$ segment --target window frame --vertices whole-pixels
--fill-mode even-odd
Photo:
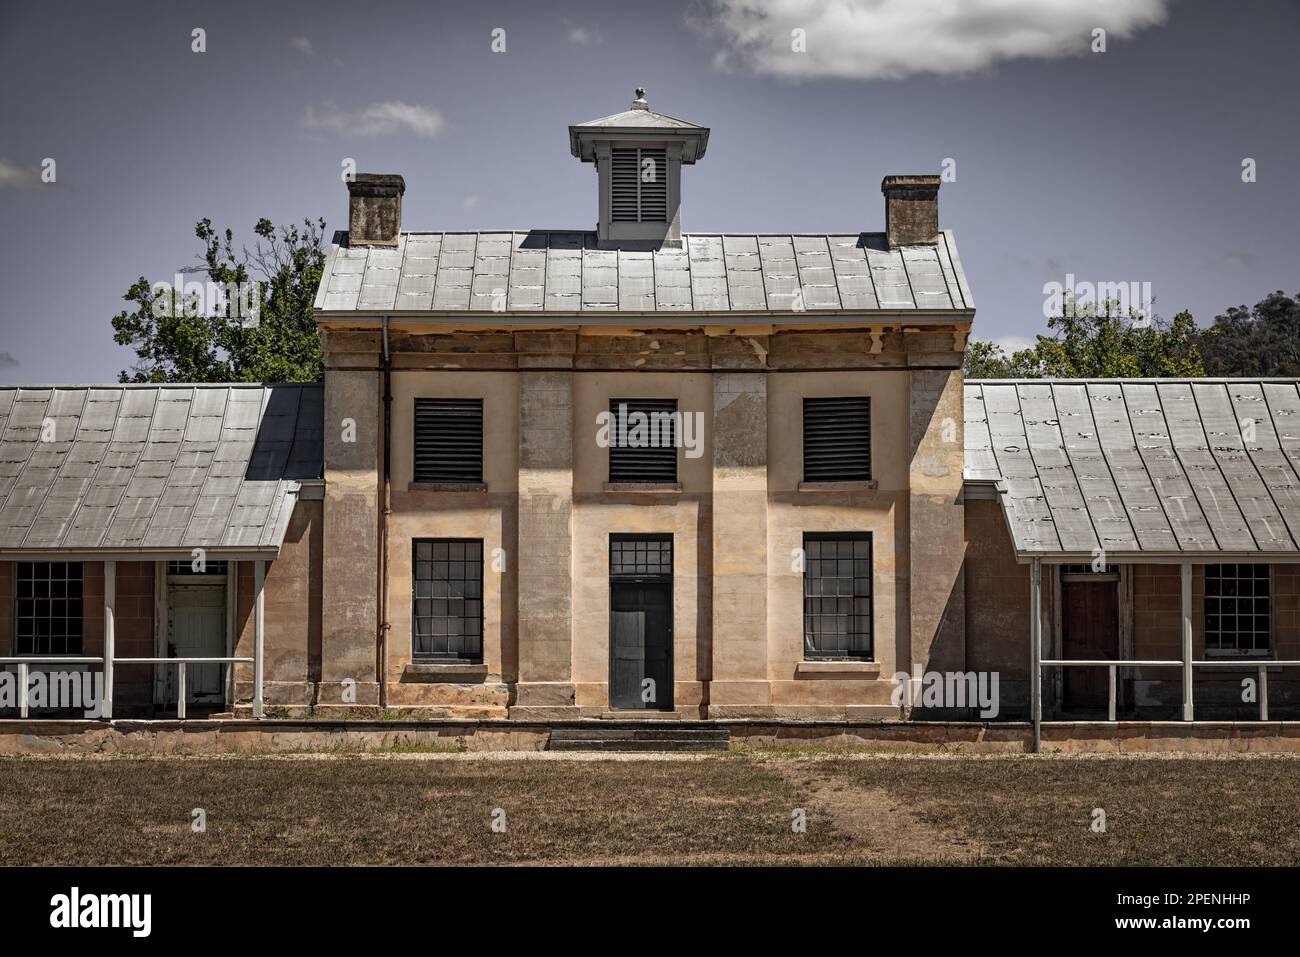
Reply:
[[[485,485],[484,424],[485,402],[482,397],[471,396],[462,398],[443,396],[416,396],[412,406],[412,438],[411,483],[416,487],[451,488],[477,487]],[[475,478],[421,475],[418,449],[420,438],[420,412],[422,406],[462,404],[478,404],[478,439],[477,472]]]
[[[610,223],[617,225],[638,225],[643,224],[666,225],[670,218],[670,185],[668,179],[669,156],[666,146],[640,145],[611,146],[609,162],[610,166],[609,185]],[[618,189],[622,184],[616,177],[620,154],[633,153],[633,162],[635,189],[634,201],[636,213],[635,218],[628,218],[619,211]],[[646,157],[656,162],[656,177],[652,182],[662,190],[662,201],[664,209],[662,218],[648,218],[646,214],[647,199],[642,178],[642,167]]]
[[[1247,562],[1206,564],[1203,568],[1202,597],[1202,630],[1206,658],[1272,658],[1274,651],[1274,593],[1273,570],[1271,563]],[[1217,636],[1221,642],[1225,632],[1222,627],[1222,620],[1225,616],[1220,603],[1213,613],[1211,603],[1230,599],[1236,602],[1245,598],[1255,603],[1265,601],[1266,631],[1261,633],[1254,628],[1260,614],[1256,603],[1247,615],[1253,623],[1247,632],[1235,627],[1229,634],[1233,640],[1233,647],[1211,646],[1212,635]],[[1222,594],[1222,584],[1219,594],[1211,595],[1211,571],[1217,572],[1220,581],[1231,581],[1237,585],[1236,593],[1229,595]],[[1255,585],[1262,581],[1267,591],[1266,595],[1258,595],[1252,586],[1252,595],[1241,596],[1239,584],[1244,579]],[[1235,608],[1231,614],[1234,624],[1239,624],[1244,614]],[[1251,638],[1251,647],[1243,648],[1240,641],[1243,636]],[[1229,580],[1223,577],[1223,569],[1232,569],[1232,576]],[[1242,578],[1242,568],[1252,570],[1250,578]],[[1263,634],[1264,648],[1257,647],[1257,638]],[[1260,578],[1255,570],[1263,568],[1264,575]],[[1217,620],[1216,627],[1211,631],[1211,620]]]
[[[870,482],[874,481],[874,465],[872,451],[872,397],[868,395],[841,395],[829,396],[814,395],[801,397],[801,449],[802,455],[801,468],[802,482],[810,483]],[[847,475],[832,476],[823,474],[819,475],[810,474],[809,463],[809,415],[810,403],[815,407],[819,403],[829,404],[838,401],[842,402],[855,401],[865,403],[865,471]]]
[[[85,654],[85,563],[78,561],[14,561],[13,566],[13,578],[11,648],[14,657],[79,657]],[[63,634],[64,649],[60,650],[53,647],[54,634],[43,636],[50,645],[49,650],[37,650],[38,640],[36,622],[42,618],[35,613],[38,601],[51,604],[55,601],[64,601]],[[52,566],[63,566],[64,574],[62,581],[64,595],[53,596],[54,584]],[[24,638],[20,630],[20,621],[32,620],[31,649],[26,651],[21,644]],[[36,569],[42,565],[46,566],[46,574],[43,580],[46,586],[46,596],[36,596]],[[23,572],[24,566],[32,571],[31,595],[22,596]],[[74,566],[77,571],[76,583],[79,594],[74,597],[68,595],[69,584],[74,581],[68,574]],[[77,621],[76,647],[69,647],[69,622]],[[32,616],[19,616],[21,605],[25,600],[33,603]],[[68,604],[75,601],[79,612],[74,616],[68,613]],[[46,620],[53,622],[55,618],[51,616]]]
[[[802,539],[803,554],[802,593],[803,636],[803,661],[851,661],[874,662],[874,611],[874,536],[872,532],[814,532],[804,531]],[[815,560],[810,555],[809,543],[814,541],[818,543],[835,542],[864,543],[866,548],[867,575],[860,576],[855,572],[849,577],[855,586],[849,596],[811,595],[812,562],[825,560],[819,555]],[[856,637],[866,648],[814,649],[815,631],[812,625],[813,617],[847,617],[867,620],[865,633],[847,630],[843,633],[845,645],[850,645]],[[819,609],[815,616],[810,609],[812,600],[824,600],[829,597],[837,601],[846,596],[852,609],[847,616],[843,616],[837,611],[827,616]],[[838,575],[832,576],[818,576],[817,581],[842,581],[846,579]],[[855,605],[862,599],[868,604],[865,615],[857,611]],[[866,594],[857,593],[856,584],[860,581],[866,581]],[[849,560],[854,563],[860,560],[854,553]],[[843,561],[837,554],[835,562]]]
[[[486,547],[483,538],[451,537],[421,537],[411,539],[411,658],[415,663],[484,664],[485,593],[486,589],[485,570]],[[464,612],[459,616],[429,614],[420,616],[418,602],[422,600],[437,601],[432,584],[438,580],[432,576],[428,579],[430,586],[428,599],[419,595],[419,546],[424,545],[441,545],[478,545],[478,599],[463,595],[459,600],[468,603],[477,599],[478,611],[476,619]],[[462,623],[462,647],[468,636],[463,629],[464,623],[477,621],[477,651],[467,654],[463,649],[458,653],[419,650],[420,633],[419,622],[422,617],[430,620],[459,618]],[[449,586],[454,581],[465,583],[472,582],[473,578],[449,579],[445,580]],[[470,559],[455,559],[448,557],[447,562],[458,561],[468,564]],[[430,565],[436,564],[438,559],[435,554],[429,558]],[[431,643],[441,637],[431,633],[428,639]],[[458,600],[449,596],[445,601]],[[451,636],[442,636],[449,640]]]
[[[680,466],[679,457],[681,437],[678,433],[680,426],[680,401],[675,397],[657,397],[617,398],[611,397],[608,401],[611,424],[611,433],[608,447],[607,480],[611,485],[672,486],[680,482]],[[659,476],[648,477],[615,476],[615,450],[645,451],[637,447],[616,445],[616,440],[620,433],[618,411],[620,406],[627,405],[629,416],[635,412],[646,412],[644,407],[651,404],[671,404],[670,417],[671,443],[663,454],[665,459],[669,457],[667,453],[671,453],[672,473],[670,479]],[[653,408],[645,414],[651,415],[664,411]],[[660,451],[662,447],[650,446],[646,448]]]

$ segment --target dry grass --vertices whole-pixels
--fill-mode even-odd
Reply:
[[[1300,759],[1293,757],[1194,757],[1154,758],[1082,757],[1039,759],[1023,758],[964,758],[829,762],[825,770],[847,777],[859,787],[882,788],[932,827],[963,832],[995,863],[1033,865],[1185,865],[1189,866],[1294,865],[1300,862]],[[1105,811],[1105,833],[1095,832],[1090,826],[1095,808]]]
[[[0,758],[0,859],[9,864],[792,864],[999,863],[1012,864],[1295,864],[1300,861],[1300,759],[976,758],[797,756],[766,753],[716,756],[693,760],[487,760],[471,756],[427,755],[378,758],[344,754],[321,759],[274,757],[56,759]],[[1098,806],[1107,812],[1106,834],[1090,831],[1091,811]],[[807,808],[807,834],[791,832],[791,811]],[[507,832],[495,834],[490,827],[494,807],[506,810]],[[191,810],[206,809],[207,832],[191,832]]]

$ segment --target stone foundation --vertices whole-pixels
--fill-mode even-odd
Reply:
[[[645,722],[575,721],[428,720],[422,721],[332,720],[197,720],[189,721],[0,721],[0,755],[33,754],[194,754],[407,749],[498,752],[547,750],[552,730],[641,725]],[[970,753],[1025,753],[1032,743],[1031,727],[1024,723],[857,721],[853,722],[691,721],[660,721],[653,724],[666,729],[727,728],[732,751],[750,748],[829,748]],[[1203,723],[1159,722],[1052,722],[1042,725],[1043,753],[1300,753],[1300,722]]]

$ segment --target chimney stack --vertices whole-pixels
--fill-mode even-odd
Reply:
[[[888,175],[882,181],[881,190],[885,197],[885,215],[887,243],[890,248],[905,245],[936,244],[939,232],[937,196],[940,184],[939,175]]]
[[[356,173],[347,183],[349,195],[349,245],[397,246],[401,225],[401,201],[405,186],[403,176],[394,174]]]

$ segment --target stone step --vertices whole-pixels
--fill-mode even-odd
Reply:
[[[555,728],[549,737],[548,750],[559,751],[724,751],[728,749],[730,734],[727,728]]]

